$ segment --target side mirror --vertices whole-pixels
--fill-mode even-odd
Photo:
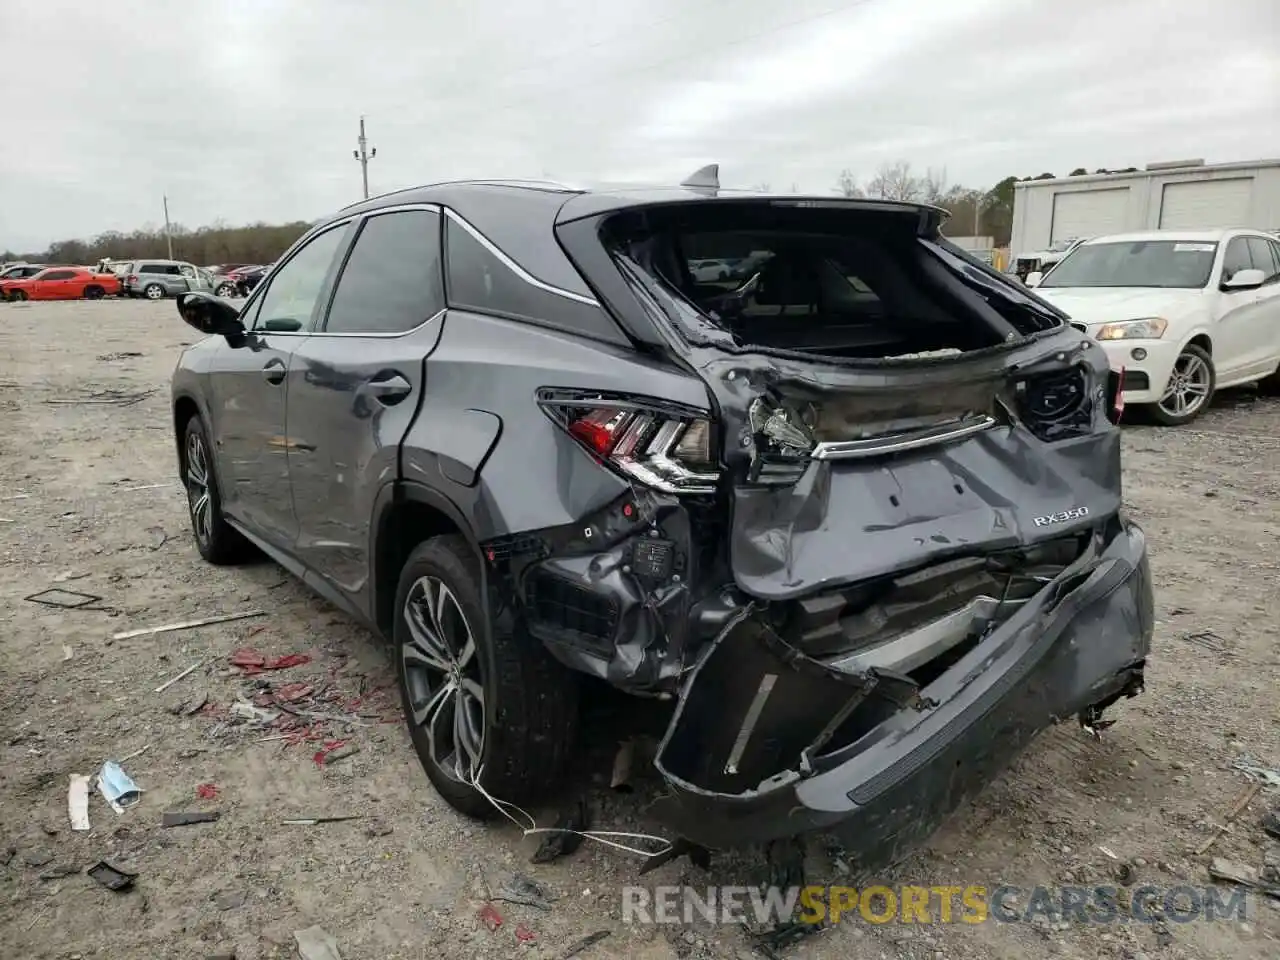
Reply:
[[[1236,291],[1254,289],[1261,286],[1266,280],[1266,274],[1260,269],[1249,268],[1239,270],[1228,280],[1224,280],[1221,285],[1221,289],[1229,291]]]
[[[181,294],[177,298],[178,313],[186,323],[205,335],[221,335],[229,338],[243,335],[245,330],[239,315],[239,309],[227,301],[205,292],[190,292]]]
[[[1034,288],[1039,286],[1044,276],[1043,272],[1039,271],[1035,271],[1028,274],[1025,281],[1025,285],[1030,288]]]

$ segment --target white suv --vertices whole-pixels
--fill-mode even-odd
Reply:
[[[1148,405],[1157,422],[1173,426],[1192,420],[1205,409],[1215,390],[1262,380],[1280,381],[1280,241],[1262,231],[1232,229],[1195,231],[1157,231],[1100,237],[1084,242],[1034,284],[1039,295],[1061,309],[1103,345],[1114,371],[1124,369],[1124,402]]]

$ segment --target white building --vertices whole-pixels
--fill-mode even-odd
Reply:
[[[1247,227],[1265,230],[1280,230],[1280,159],[1209,165],[1200,160],[1150,164],[1144,171],[1024,181],[1015,184],[1011,249],[1016,253],[1044,249],[1075,238],[1145,230]]]

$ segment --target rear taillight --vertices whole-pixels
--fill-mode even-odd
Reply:
[[[126,282],[130,283],[134,283],[138,282],[138,275],[128,275],[126,278]]]
[[[551,417],[601,463],[650,488],[670,494],[714,494],[720,473],[713,454],[713,425],[704,415],[663,405],[601,397],[568,398],[549,394],[542,399],[543,407]]]

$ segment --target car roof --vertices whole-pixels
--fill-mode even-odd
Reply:
[[[1219,242],[1228,237],[1241,233],[1257,233],[1261,236],[1261,231],[1254,231],[1232,228],[1216,228],[1197,230],[1156,230],[1107,235],[1091,238],[1082,245],[1089,245],[1110,242],[1171,241],[1192,242]]]
[[[579,273],[560,250],[554,231],[555,225],[643,206],[758,199],[782,203],[807,203],[828,206],[920,213],[940,219],[946,215],[944,210],[925,204],[886,200],[847,200],[837,196],[772,194],[758,191],[700,187],[599,184],[590,187],[547,180],[481,179],[443,182],[407,188],[354,203],[314,223],[309,234],[336,222],[393,207],[418,204],[439,204],[454,212],[537,279],[567,291],[594,296]]]

